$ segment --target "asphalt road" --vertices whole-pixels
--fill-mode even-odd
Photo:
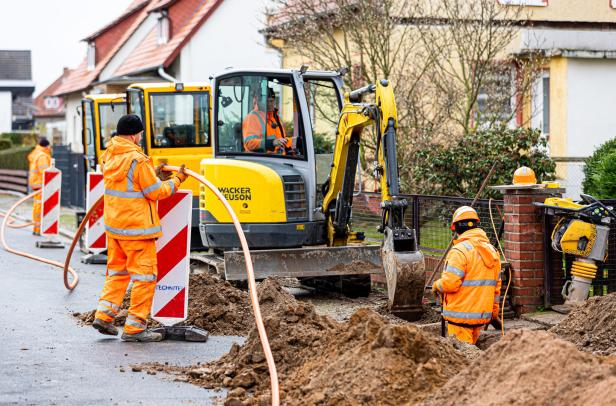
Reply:
[[[80,283],[72,293],[63,287],[61,270],[50,266],[8,253],[0,248],[0,405],[25,405],[54,404],[61,405],[136,404],[149,405],[210,404],[213,397],[224,395],[181,382],[174,382],[168,377],[131,371],[130,365],[154,361],[182,365],[214,360],[227,352],[234,341],[242,341],[237,337],[212,337],[205,343],[194,343],[171,341],[156,343],[125,343],[116,338],[100,335],[94,328],[79,326],[71,314],[76,311],[86,311],[95,308],[104,279],[105,267],[98,265],[79,264],[80,252],[73,254],[73,264],[80,276]],[[7,230],[7,242],[13,248],[64,262],[66,249],[39,249],[34,247],[35,239],[28,230]]]

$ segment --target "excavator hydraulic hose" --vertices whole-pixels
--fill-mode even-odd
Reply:
[[[6,243],[5,234],[6,227],[12,222],[11,217],[16,208],[24,202],[42,192],[38,190],[18,200],[5,214],[0,229],[0,242],[4,249],[9,252],[18,255],[64,269],[64,283],[68,290],[74,289],[79,280],[77,273],[65,264],[35,255],[10,248]],[[69,282],[68,277],[69,272],[73,278],[72,282]]]

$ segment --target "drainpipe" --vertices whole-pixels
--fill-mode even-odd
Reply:
[[[174,83],[179,81],[177,79],[170,75],[164,70],[164,66],[160,65],[157,72],[162,78]]]

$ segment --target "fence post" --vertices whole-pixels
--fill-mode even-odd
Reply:
[[[512,273],[512,284],[511,297],[515,313],[518,314],[534,311],[545,303],[545,295],[549,294],[545,289],[545,272],[546,250],[550,249],[549,240],[544,237],[547,232],[542,208],[535,206],[534,202],[542,202],[548,197],[561,197],[564,189],[527,189],[515,187],[508,187],[505,189],[504,202],[505,221],[504,246],[505,254],[511,265]]]
[[[416,237],[416,243],[419,247],[420,243],[420,221],[419,223],[420,211],[419,197],[418,195],[414,195],[412,196],[413,202],[413,227],[415,231]]]

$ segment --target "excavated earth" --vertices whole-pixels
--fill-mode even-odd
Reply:
[[[572,344],[544,331],[517,330],[510,332],[501,340],[492,346],[472,364],[445,384],[444,390],[436,391],[422,403],[426,405],[457,405],[466,404],[489,405],[616,405],[616,361],[612,358],[603,359],[580,351]]]
[[[312,304],[298,301],[283,289],[276,280],[268,279],[259,285],[258,292],[265,317],[264,321],[281,383],[281,396],[285,404],[292,405],[321,404],[326,405],[387,404],[395,405],[410,402],[415,404],[437,389],[469,363],[465,356],[448,341],[427,333],[412,325],[392,324],[371,309],[360,309],[353,314],[348,322],[339,323],[326,316],[318,315]],[[225,388],[229,390],[224,404],[267,404],[270,399],[268,370],[256,329],[252,328],[243,346],[234,345],[230,352],[214,363],[187,367],[153,364],[145,365],[146,369],[166,372],[176,376],[177,380],[186,381],[208,388]]]
[[[211,274],[204,273],[190,276],[189,289],[188,318],[183,324],[195,326],[206,330],[212,335],[246,335],[254,324],[254,320],[247,292],[241,290]],[[120,312],[114,321],[115,325],[122,326],[126,318],[127,310],[130,300],[130,290],[125,296]],[[91,325],[94,319],[95,310],[73,314],[82,324]],[[150,327],[158,326],[157,322],[151,319],[147,322]]]
[[[574,310],[564,319],[557,325],[553,327],[550,331],[562,338],[573,343],[581,350],[594,353],[598,355],[616,355],[616,292],[605,296],[597,296],[590,298]]]

